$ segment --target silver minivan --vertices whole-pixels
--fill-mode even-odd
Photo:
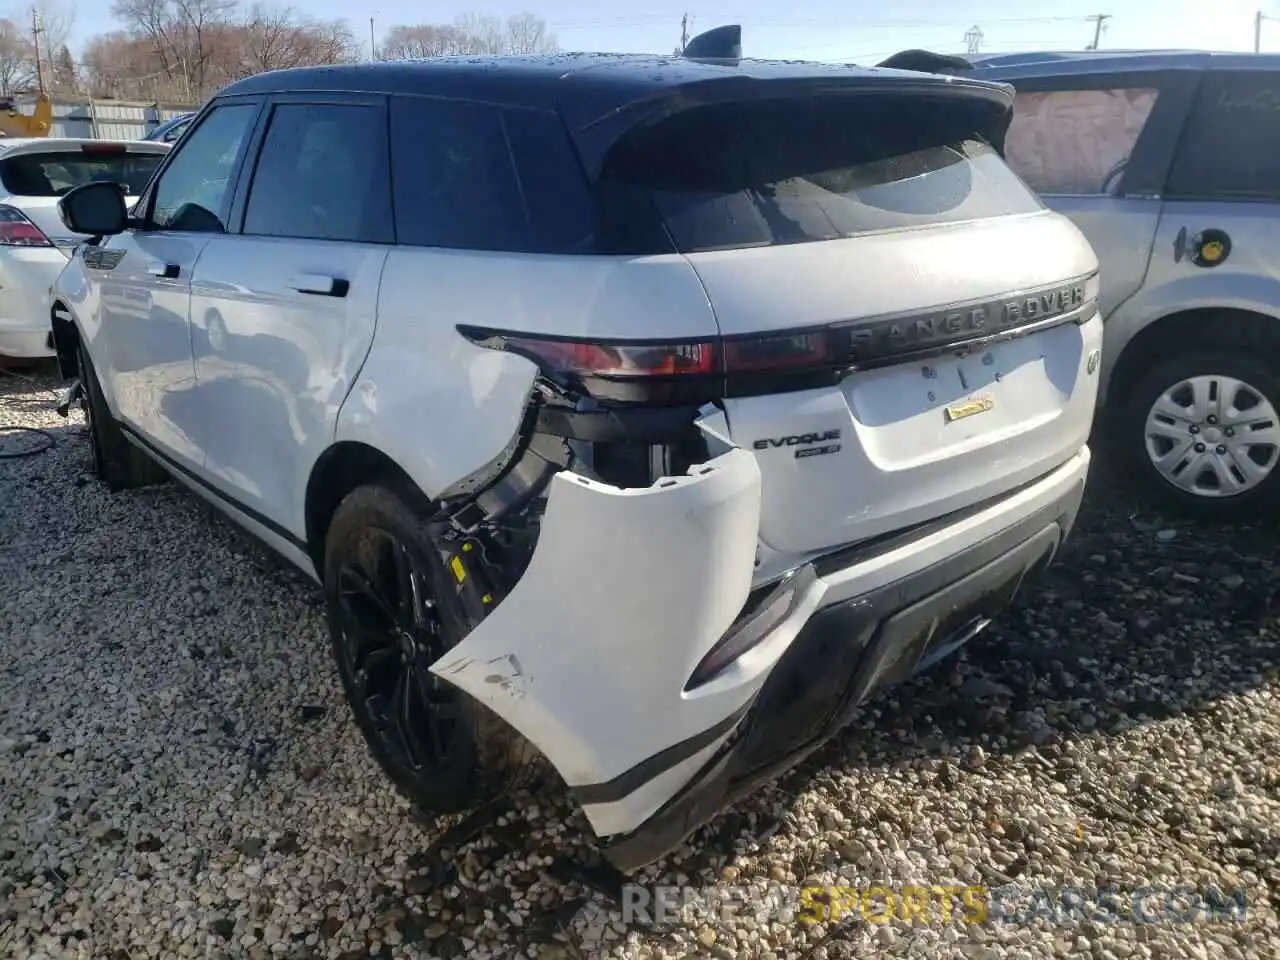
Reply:
[[[1275,159],[1280,153],[1280,56],[1171,51],[1086,51],[972,56],[967,76],[1008,82],[1016,88],[1015,113],[1003,147],[1007,162],[1050,206],[1073,219],[1094,246],[1101,266],[1101,297],[1105,334],[1098,431],[1124,475],[1162,503],[1206,519],[1241,519],[1280,509],[1280,268],[1280,182]],[[952,57],[918,68],[957,73]]]

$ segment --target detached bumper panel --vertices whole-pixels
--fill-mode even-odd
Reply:
[[[1058,501],[959,554],[868,593],[824,607],[812,615],[770,673],[733,738],[711,756],[680,793],[632,833],[607,842],[603,852],[619,870],[629,871],[649,863],[678,846],[690,833],[728,805],[803,760],[847,723],[856,708],[879,690],[910,676],[923,664],[970,639],[1010,604],[1027,575],[1048,564],[1073,525],[1083,492],[1083,482]]]
[[[565,472],[554,476],[532,561],[512,592],[431,670],[488,706],[541,751],[583,803],[584,812],[599,835],[626,833],[640,825],[675,794],[737,727],[761,682],[686,694],[683,687],[696,665],[735,622],[750,591],[759,515],[761,479],[752,454],[735,449],[692,469],[688,476],[663,478],[648,488],[621,489]]]

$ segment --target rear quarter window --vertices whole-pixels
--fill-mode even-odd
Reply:
[[[164,158],[163,154],[124,153],[113,155],[60,151],[44,153],[26,153],[0,160],[0,180],[9,193],[22,196],[39,197],[57,197],[82,184],[98,181],[116,182],[125,186],[127,195],[139,194]]]
[[[1252,71],[1209,72],[1205,76],[1185,127],[1169,176],[1165,195],[1170,198],[1240,200],[1280,200],[1280,179],[1277,175],[1276,159],[1280,152],[1280,72]]]
[[[397,241],[402,244],[459,249],[537,253],[583,253],[592,251],[591,203],[575,150],[556,113],[509,108],[465,101],[401,97],[392,99],[390,116]]]

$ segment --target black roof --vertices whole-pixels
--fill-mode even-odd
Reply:
[[[993,102],[997,109],[1011,109],[1012,90],[1000,84],[898,70],[799,61],[735,60],[703,60],[674,56],[592,53],[567,53],[532,56],[458,56],[284,69],[248,77],[223,88],[214,100],[233,96],[284,93],[395,93],[470,100],[512,107],[526,107],[557,111],[576,141],[588,170],[622,131],[642,121],[697,104],[765,95],[812,94],[852,85],[878,87],[887,91],[928,89],[963,94]]]
[[[456,56],[274,70],[237,81],[219,91],[218,97],[267,93],[318,92],[406,93],[466,99],[509,105],[559,109],[579,103],[610,104],[614,108],[701,82],[772,82],[833,80],[842,83],[877,83],[910,77],[919,84],[921,76],[900,71],[801,61],[735,60],[693,60],[677,56],[595,53],[567,53],[530,56]],[[932,76],[926,82],[943,84],[961,82]],[[966,84],[979,89],[987,84]]]

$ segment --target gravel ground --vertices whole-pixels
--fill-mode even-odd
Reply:
[[[915,956],[1280,957],[1280,685],[1276,639],[1280,584],[1272,528],[1196,530],[1127,506],[1100,474],[1066,556],[1007,616],[963,655],[865,709],[849,732],[800,769],[731,810],[640,880],[715,891],[784,890],[803,884],[980,884],[1008,895],[1044,884],[1113,889],[1243,888],[1248,908],[1234,921],[1175,922],[1162,913],[1134,917],[1023,915],[1001,922],[926,921],[799,923],[794,900],[686,912],[661,925],[624,925],[614,904],[565,869],[564,858],[591,850],[587,825],[552,786],[463,824],[422,822],[386,785],[348,719],[330,660],[317,592],[273,563],[183,489],[172,486],[111,497],[90,478],[82,420],[53,414],[47,387],[0,374],[0,454],[43,439],[2,430],[19,424],[47,429],[55,446],[32,458],[0,459],[0,955],[19,957],[686,957]]]

